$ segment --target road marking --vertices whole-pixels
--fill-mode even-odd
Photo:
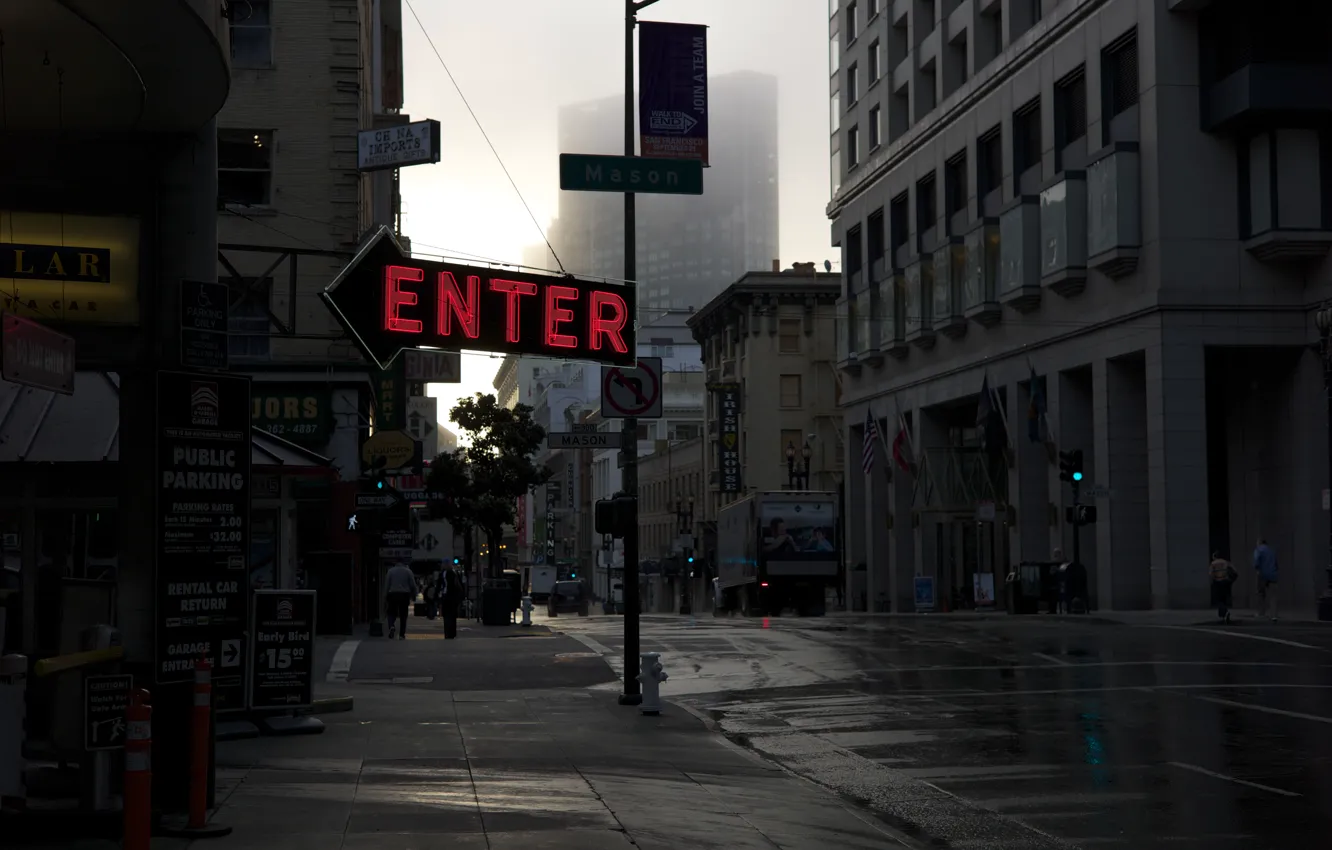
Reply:
[[[615,656],[617,653],[594,639],[588,636],[581,634],[569,632],[561,632],[566,636],[576,640],[595,652],[603,656]]]
[[[1031,655],[1046,661],[1058,666],[1073,666],[1071,663],[1059,658],[1043,653],[1036,652]]]
[[[1332,718],[1281,709],[1215,697],[1201,696],[1195,696],[1196,699],[1227,706],[1249,709],[1294,718],[1332,724]],[[1256,687],[1275,687],[1271,685],[1255,686]],[[1244,687],[1242,686],[1225,686],[1229,687]]]
[[[1302,797],[1300,793],[1274,787],[1230,776],[1209,770],[1196,765],[1172,761],[1167,764],[1181,769],[1242,785],[1288,797]]]
[[[894,695],[894,699],[936,699],[943,697],[958,699],[965,698],[1003,697],[1034,695],[1054,695],[1084,693],[1103,693],[1133,691],[1154,692],[1160,690],[1202,690],[1215,689],[1224,690],[1249,688],[1262,689],[1332,689],[1332,685],[1303,684],[1259,683],[1215,683],[1143,686],[1125,686],[1015,690],[990,690],[972,689],[928,690],[901,692]]]
[[[345,682],[349,674],[354,656],[361,641],[356,639],[350,639],[343,642],[336,651],[326,677],[326,682]]]
[[[1162,667],[1178,666],[1183,667],[1254,667],[1305,668],[1311,667],[1328,668],[1332,665],[1314,665],[1284,662],[1216,661],[1172,661],[1156,660],[1151,661],[1097,662],[1076,663],[1066,662],[1068,666],[1076,666],[1080,668],[1137,667],[1141,666]],[[937,672],[964,672],[1048,670],[1048,665],[1020,664],[1011,664],[1006,666],[980,665],[923,667],[872,667],[860,668],[859,673],[909,673],[913,674]]]
[[[1230,630],[1184,626],[1154,625],[1148,625],[1147,628],[1154,628],[1187,631],[1204,634],[1229,636],[1311,650],[1322,652],[1328,652],[1323,648],[1290,640]]]

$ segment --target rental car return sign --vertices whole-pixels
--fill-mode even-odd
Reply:
[[[388,228],[381,227],[321,295],[335,317],[369,359],[383,369],[404,349],[429,348],[527,354],[628,366],[636,362],[634,288],[569,276],[537,275],[502,269],[411,258],[404,254]]]

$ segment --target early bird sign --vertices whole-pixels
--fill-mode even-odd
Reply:
[[[635,300],[632,287],[577,278],[523,273],[513,270],[416,259],[405,255],[387,227],[381,227],[321,295],[335,317],[371,361],[385,369],[402,350],[420,347],[539,355],[561,359],[632,365],[636,359]]]

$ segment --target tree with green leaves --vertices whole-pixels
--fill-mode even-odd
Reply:
[[[470,530],[475,528],[484,533],[489,543],[488,575],[494,576],[499,574],[500,545],[504,526],[515,521],[518,498],[546,482],[551,476],[550,470],[531,461],[545,439],[546,430],[532,420],[532,408],[521,404],[510,410],[498,404],[494,395],[477,393],[474,398],[461,400],[450,412],[451,420],[459,424],[469,438],[469,445],[442,454],[433,461],[427,479],[427,490],[445,495],[445,499],[432,505],[432,514],[450,522],[457,533],[464,535],[467,563],[472,559]]]

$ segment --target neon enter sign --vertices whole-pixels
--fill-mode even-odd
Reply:
[[[618,365],[636,362],[634,288],[573,277],[531,274],[514,270],[426,260],[405,256],[391,234],[384,230],[366,245],[322,295],[337,320],[374,362],[384,369],[402,349],[424,348],[529,354]]]
[[[703,167],[701,161],[583,154],[560,154],[560,186],[562,190],[653,194],[674,194],[703,195]]]

